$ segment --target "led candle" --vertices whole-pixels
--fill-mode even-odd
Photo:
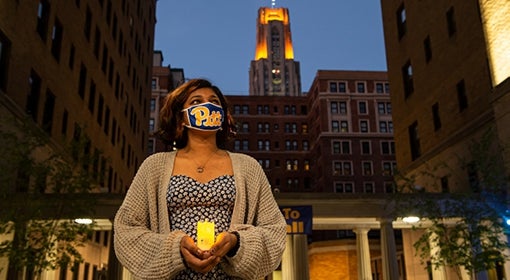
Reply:
[[[214,222],[204,221],[198,221],[197,224],[197,247],[202,250],[208,250],[211,248],[214,243],[215,237]]]

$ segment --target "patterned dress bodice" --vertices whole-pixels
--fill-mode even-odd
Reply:
[[[216,237],[220,233],[229,229],[235,198],[235,184],[233,176],[229,175],[224,175],[216,178],[206,183],[202,183],[186,175],[176,175],[171,177],[167,194],[167,207],[168,207],[171,230],[182,230],[187,234],[196,242],[197,237],[196,230],[196,225],[198,221],[213,221],[215,225],[215,233]],[[219,265],[207,274],[202,274],[189,269],[180,272],[175,279],[231,279],[221,269]]]

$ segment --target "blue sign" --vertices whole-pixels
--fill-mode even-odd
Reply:
[[[313,216],[312,211],[312,206],[288,206],[290,207],[281,206],[280,209],[285,218],[287,225],[287,234],[303,234],[312,235]]]

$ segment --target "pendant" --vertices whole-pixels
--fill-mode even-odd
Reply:
[[[202,173],[204,171],[204,167],[197,167],[196,171],[199,173]]]

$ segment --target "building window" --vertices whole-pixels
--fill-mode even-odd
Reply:
[[[93,50],[94,56],[97,58],[95,59],[99,59],[100,50],[101,44],[101,32],[98,26],[96,26],[94,39]]]
[[[249,106],[247,105],[242,105],[241,112],[241,114],[245,115],[249,114]]]
[[[55,95],[49,90],[47,90],[46,94],[46,98],[45,100],[43,113],[42,124],[43,129],[49,134],[51,134],[53,120],[55,101]]]
[[[103,45],[102,61],[101,66],[101,70],[106,74],[107,67],[108,61],[108,48],[106,44]],[[129,73],[130,66],[127,67]],[[136,75],[133,75],[133,79],[134,79]]]
[[[359,101],[358,105],[359,113],[360,114],[366,114],[368,113],[367,108],[367,103],[364,101]]]
[[[466,89],[464,80],[462,80],[458,82],[456,86],[457,94],[458,99],[459,111],[462,112],[468,107],[468,101],[466,93]]]
[[[378,113],[381,115],[390,115],[392,113],[392,109],[391,104],[390,102],[379,102],[377,103],[378,107]]]
[[[154,118],[150,118],[149,121],[149,132],[153,132],[155,128],[155,120]]]
[[[104,99],[102,95],[100,95],[99,98],[98,104],[97,119],[96,119],[98,124],[101,126],[102,126],[103,122],[103,117],[104,103]]]
[[[52,31],[52,38],[51,36],[52,43],[51,50],[52,54],[57,61],[60,61],[61,51],[63,36],[63,26],[60,21],[56,18],[55,17],[55,22]]]
[[[383,92],[384,94],[384,87],[383,83],[379,82],[377,82],[376,85],[376,93],[382,94]]]
[[[68,120],[69,115],[67,110],[65,108],[62,116],[61,131],[61,133],[64,137],[65,136],[67,132]]]
[[[340,132],[340,128],[339,121],[332,121],[331,124],[331,131],[334,132]]]
[[[339,110],[340,114],[345,115],[347,114],[347,103],[343,101],[341,102],[339,102]]]
[[[351,154],[351,145],[350,141],[333,141],[332,146],[333,148],[332,153],[335,154]]]
[[[387,81],[385,84],[385,93],[390,93],[390,89],[389,84]]]
[[[395,145],[394,141],[382,141],[381,144],[381,154],[386,155],[394,155],[395,153]]]
[[[424,41],[423,43],[424,47],[425,59],[427,63],[432,59],[432,51],[430,37],[431,36],[427,36]]]
[[[394,193],[395,191],[395,186],[393,182],[385,182],[384,185],[384,189],[385,193]]]
[[[151,87],[153,90],[157,89],[157,79],[153,78],[151,82]]]
[[[4,34],[0,31],[0,90],[6,90],[7,79],[8,65],[8,59],[10,55],[11,43]]]
[[[365,83],[363,82],[358,82],[357,85],[357,92],[360,93],[365,93]]]
[[[372,182],[364,182],[364,192],[367,193],[375,193],[374,183]]]
[[[449,181],[447,176],[444,176],[440,178],[440,184],[442,193],[449,193]]]
[[[270,160],[268,159],[259,159],[258,161],[262,168],[266,169],[270,168]]]
[[[338,103],[336,102],[331,102],[330,105],[330,113],[333,114],[338,114],[339,112],[338,107]]]
[[[454,8],[450,6],[450,10],[449,8],[446,14],[447,26],[447,28],[449,37],[451,37],[454,35],[455,35],[457,27],[456,26],[455,15]]]
[[[393,176],[396,169],[396,162],[392,161],[384,161],[386,162],[382,162],[383,176]]]
[[[89,111],[93,114],[94,112],[95,104],[96,86],[95,82],[92,79],[90,83],[89,94],[89,98],[88,107]]]
[[[368,133],[369,132],[368,121],[366,120],[361,120],[360,123],[360,132],[364,133]]]
[[[234,115],[238,115],[241,114],[241,106],[239,105],[234,105],[233,108],[233,113]]]
[[[298,160],[294,160],[296,159],[292,160],[286,160],[286,170],[289,171],[297,171],[298,169]]]
[[[335,82],[330,82],[329,84],[329,88],[330,92],[338,92],[337,85],[337,83]]]
[[[264,141],[262,140],[258,140],[257,142],[258,150],[260,151],[264,150]]]
[[[309,142],[307,140],[303,140],[302,145],[304,151],[308,151],[309,149]]]
[[[263,106],[261,105],[257,105],[257,114],[260,115],[264,114],[263,110]]]
[[[433,122],[434,126],[434,130],[436,131],[440,129],[441,127],[441,121],[439,113],[439,107],[438,103],[435,103],[432,107]]]
[[[42,40],[45,41],[47,37],[47,32],[49,20],[50,10],[50,5],[48,0],[40,0],[39,2],[37,16],[37,32]]]
[[[81,65],[79,78],[78,91],[79,96],[83,99],[84,99],[86,83],[87,75],[87,69],[83,63]]]
[[[149,139],[148,144],[148,148],[147,153],[149,154],[153,154],[155,151],[155,140],[153,139]]]
[[[41,86],[41,79],[39,75],[33,70],[32,70],[28,81],[29,83],[29,91],[27,95],[25,110],[27,114],[31,116],[33,120],[37,122],[38,109]]]
[[[362,172],[364,176],[369,176],[373,175],[373,165],[371,161],[366,161],[362,162]]]
[[[349,121],[342,121],[341,120],[340,125],[341,132],[347,132],[349,131],[348,122]]]
[[[156,100],[155,98],[151,98],[150,103],[150,110],[151,112],[155,112],[156,108]]]
[[[84,33],[85,37],[87,40],[88,41],[90,40],[92,25],[92,13],[90,9],[91,8],[87,6],[85,21],[84,29]]]
[[[249,131],[249,123],[245,122],[243,124],[242,122],[241,128],[241,132],[246,133],[250,132]]]
[[[398,9],[397,12],[396,16],[397,20],[398,38],[400,39],[405,35],[407,31],[406,20],[406,12],[404,4],[402,3]]]
[[[117,138],[118,140],[117,135],[120,135],[120,130],[117,134],[117,123],[116,118],[112,118],[112,125],[111,136],[110,140],[113,146],[115,146],[115,145]]]
[[[347,91],[346,83],[344,82],[339,82],[338,85],[338,91],[341,93],[346,93]]]
[[[333,175],[338,176],[342,175],[345,176],[349,176],[353,175],[352,166],[352,162],[348,161],[334,161],[333,164]]]
[[[335,182],[334,185],[334,191],[337,193],[353,193],[354,191],[353,183],[351,182]]]
[[[410,125],[408,129],[410,145],[411,153],[411,158],[414,162],[417,158],[421,156],[421,153],[420,140],[418,132],[418,124],[419,123],[415,122],[414,123]]]
[[[479,193],[480,191],[480,181],[477,168],[476,163],[472,162],[467,165],[467,173],[469,185],[473,193]]]
[[[393,126],[392,121],[379,121],[379,132],[382,133],[392,133],[393,131]]]
[[[407,98],[414,92],[413,75],[412,67],[410,61],[408,61],[402,68],[402,77],[403,81],[404,91],[405,98]]]
[[[361,143],[361,152],[363,155],[367,155],[371,154],[371,142],[369,141],[363,141],[359,142]]]
[[[307,124],[303,124],[301,125],[302,131],[301,130],[302,134],[307,134],[308,132],[308,126]]]

